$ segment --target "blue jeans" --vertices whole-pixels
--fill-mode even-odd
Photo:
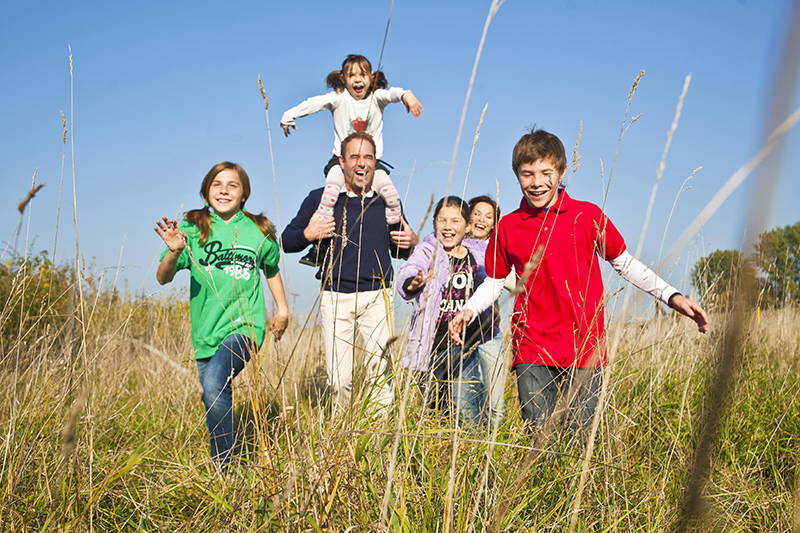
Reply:
[[[230,461],[235,441],[235,422],[234,418],[231,382],[242,370],[256,347],[251,339],[241,334],[235,334],[225,339],[212,357],[196,360],[199,378],[202,389],[202,398],[206,411],[206,421],[209,432],[211,457],[215,462],[226,463]]]
[[[459,425],[481,426],[485,424],[484,409],[484,390],[482,378],[480,371],[480,361],[477,350],[472,347],[453,346],[447,349],[436,352],[432,355],[430,368],[423,391],[427,394],[429,407],[436,409],[444,413],[459,413]]]
[[[480,345],[477,350],[484,382],[485,395],[487,400],[490,419],[493,425],[498,425],[502,423],[504,408],[505,368],[504,367],[503,334],[500,333],[492,339]]]
[[[533,428],[541,428],[553,413],[559,393],[568,394],[567,403],[567,419],[571,428],[582,435],[590,428],[599,399],[603,372],[601,367],[574,368],[570,367],[552,367],[534,364],[517,364],[515,367],[522,418],[526,424]]]

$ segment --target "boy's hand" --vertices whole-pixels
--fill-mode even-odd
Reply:
[[[171,220],[164,216],[161,221],[157,221],[156,225],[154,229],[158,235],[162,238],[171,252],[176,253],[182,252],[186,245],[186,234],[179,229],[179,223],[175,220]]]
[[[393,243],[402,249],[408,249],[416,244],[416,234],[410,227],[402,217],[401,222],[403,229],[400,231],[390,231],[390,237]]]
[[[449,323],[449,329],[452,340],[459,346],[463,344],[461,336],[464,329],[471,321],[474,313],[468,309],[457,313]]]
[[[315,212],[311,217],[307,225],[303,232],[304,237],[310,242],[332,237],[334,235],[335,227],[335,221],[333,217],[328,217],[320,218]]]
[[[407,109],[407,113],[410,112],[417,118],[419,117],[423,108],[420,103],[411,91],[407,91],[401,96],[401,100]]]
[[[288,327],[289,317],[288,310],[278,310],[278,312],[274,315],[272,320],[271,329],[276,340],[280,340],[283,334]]]
[[[671,300],[671,306],[673,309],[695,321],[698,326],[699,332],[706,333],[709,328],[709,322],[708,317],[704,310],[696,303],[680,294],[676,294]]]
[[[426,274],[423,274],[422,269],[418,269],[418,273],[417,274],[408,285],[407,289],[409,292],[413,292],[424,286],[428,279],[432,278],[434,271],[432,270]]]
[[[298,128],[294,125],[288,126],[290,125],[281,124],[281,126],[283,130],[286,137],[288,137],[290,133],[290,127],[295,130]]]

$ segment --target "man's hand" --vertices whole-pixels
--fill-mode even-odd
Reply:
[[[309,241],[312,242],[322,239],[328,238],[333,236],[335,229],[335,221],[333,217],[319,218],[315,212],[312,216],[303,232],[304,237]]]
[[[290,134],[290,129],[288,128],[291,128],[295,130],[298,128],[294,125],[288,126],[290,125],[281,124],[281,126],[283,130],[286,137],[288,137]]]
[[[449,330],[452,340],[459,346],[463,344],[462,335],[466,325],[468,325],[472,320],[473,316],[473,312],[467,309],[457,313],[449,323]]]
[[[402,249],[408,249],[416,244],[416,234],[410,227],[402,217],[401,222],[403,229],[399,231],[391,231],[390,236],[393,243]]]
[[[699,332],[706,333],[709,328],[709,320],[707,315],[703,309],[697,303],[679,294],[672,297],[670,303],[672,308],[678,312],[692,319],[698,326]]]

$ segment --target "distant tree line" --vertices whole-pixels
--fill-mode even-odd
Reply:
[[[741,274],[758,289],[753,292],[750,304],[765,307],[778,307],[790,304],[800,303],[800,221],[793,225],[789,225],[762,233],[754,247],[755,251],[750,256],[735,250],[717,250],[697,261],[691,273],[692,282],[697,290],[704,305],[711,308],[723,309],[733,304],[733,297]]]

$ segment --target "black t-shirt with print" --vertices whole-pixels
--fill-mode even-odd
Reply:
[[[472,253],[468,251],[463,258],[450,257],[450,272],[443,291],[432,351],[434,352],[446,349],[452,344],[448,328],[450,320],[462,310],[466,302],[474,291],[475,275],[477,268],[477,264]],[[476,319],[467,327],[465,340],[467,345],[471,344],[480,332],[480,320]]]

